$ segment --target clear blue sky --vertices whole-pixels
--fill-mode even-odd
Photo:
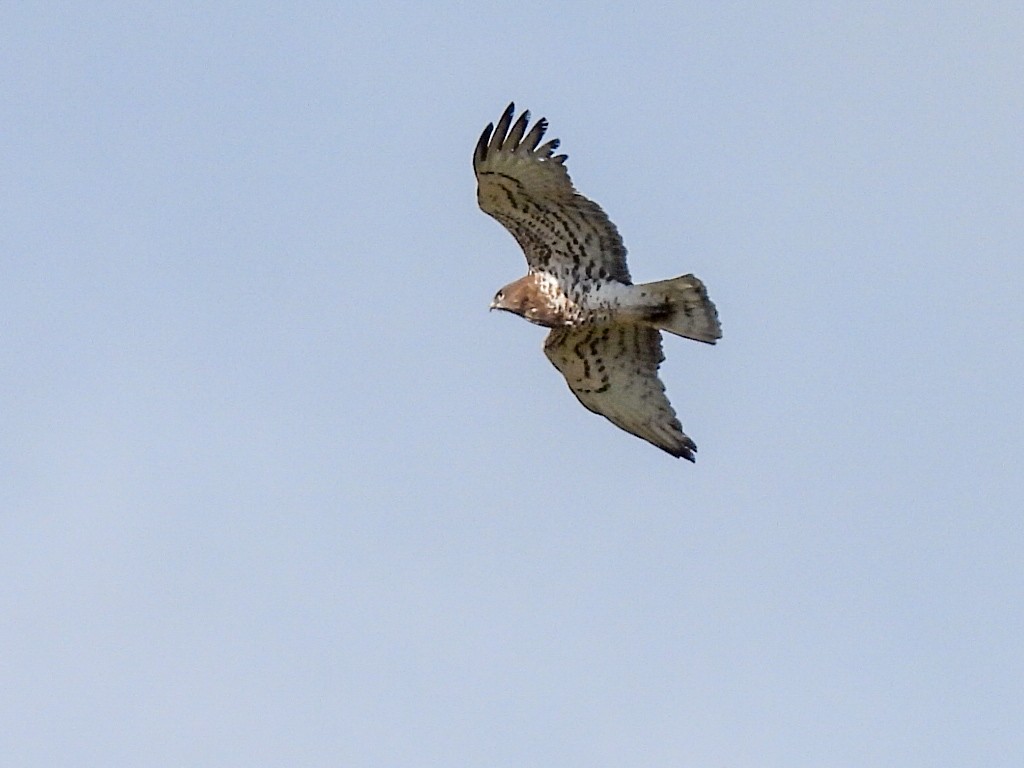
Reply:
[[[1012,3],[358,3],[288,4],[5,4],[0,13],[0,752],[9,766],[768,766],[1024,766],[1024,170],[1024,11]],[[496,289],[526,270],[513,238],[476,208],[470,153],[481,129],[512,101],[550,119],[578,187],[605,207],[625,237],[635,280],[699,274],[719,307],[726,337],[716,348],[667,338],[663,376],[686,429],[701,447],[696,466],[673,459],[583,410],[541,353],[543,330],[486,308]]]

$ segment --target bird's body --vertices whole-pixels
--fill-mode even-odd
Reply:
[[[635,287],[611,280],[594,284],[583,290],[572,283],[568,284],[549,273],[532,272],[500,290],[495,308],[513,312],[536,324],[551,328],[612,322],[630,308],[639,306],[635,296]]]
[[[663,359],[660,330],[712,344],[722,336],[715,309],[700,281],[692,275],[633,286],[626,263],[626,250],[617,230],[599,206],[576,192],[564,166],[566,155],[553,155],[558,139],[539,145],[548,123],[541,118],[528,133],[529,113],[525,111],[513,125],[514,107],[511,103],[496,126],[487,125],[473,153],[480,207],[505,226],[522,246],[530,269],[527,275],[499,290],[491,306],[520,315],[531,322],[553,329],[545,342],[545,352],[584,406],[675,456],[694,460],[695,444],[683,432],[656,372]]]

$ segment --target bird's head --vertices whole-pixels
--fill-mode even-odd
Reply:
[[[522,303],[507,287],[498,291],[495,295],[490,305],[490,310],[499,310],[512,312],[518,314],[522,314],[521,307]]]
[[[540,290],[535,275],[528,275],[504,287],[497,292],[490,306],[491,310],[498,309],[516,314],[533,323],[547,327],[555,327],[561,324],[554,310],[547,298]]]

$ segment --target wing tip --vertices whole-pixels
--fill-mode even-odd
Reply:
[[[686,460],[694,464],[696,463],[695,447],[692,449],[686,448],[675,454],[677,458],[681,458]]]
[[[514,153],[518,151],[526,130],[530,117],[530,110],[525,110],[514,123],[501,148]]]
[[[688,437],[683,434],[683,440],[677,444],[672,446],[658,445],[660,448],[676,458],[680,458],[685,459],[695,464],[697,447],[695,443]]]
[[[474,165],[478,164],[486,160],[490,138],[494,128],[494,123],[488,123],[484,129],[480,136],[474,152]]]
[[[499,119],[494,129],[492,140],[493,147],[500,150],[504,143],[514,115],[515,107],[514,102],[510,102],[502,115]]]
[[[548,160],[557,164],[564,164],[568,155],[552,155],[561,143],[556,137],[541,145],[541,141],[550,126],[545,116],[540,118],[530,127],[531,111],[525,110],[515,120],[515,102],[511,101],[496,123],[489,123],[481,135],[478,141],[474,155],[475,164],[482,163],[497,152],[520,155],[527,155],[540,160]]]

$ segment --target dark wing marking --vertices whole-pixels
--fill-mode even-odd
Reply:
[[[473,164],[478,183],[478,201],[482,210],[497,220],[511,232],[523,249],[531,271],[546,271],[561,277],[608,279],[631,283],[626,263],[626,250],[617,229],[597,204],[576,192],[564,164],[567,156],[553,154],[559,143],[558,138],[540,144],[548,125],[545,119],[538,120],[528,132],[529,112],[523,112],[513,124],[514,104],[510,104],[496,125],[489,124],[481,135],[474,153]]]
[[[695,461],[696,444],[685,434],[665,393],[665,388],[657,373],[663,357],[660,332],[650,327],[628,324],[558,328],[547,336],[544,349],[548,358],[564,376],[570,388],[582,404],[593,412],[603,416],[622,429],[653,444],[674,456]]]

